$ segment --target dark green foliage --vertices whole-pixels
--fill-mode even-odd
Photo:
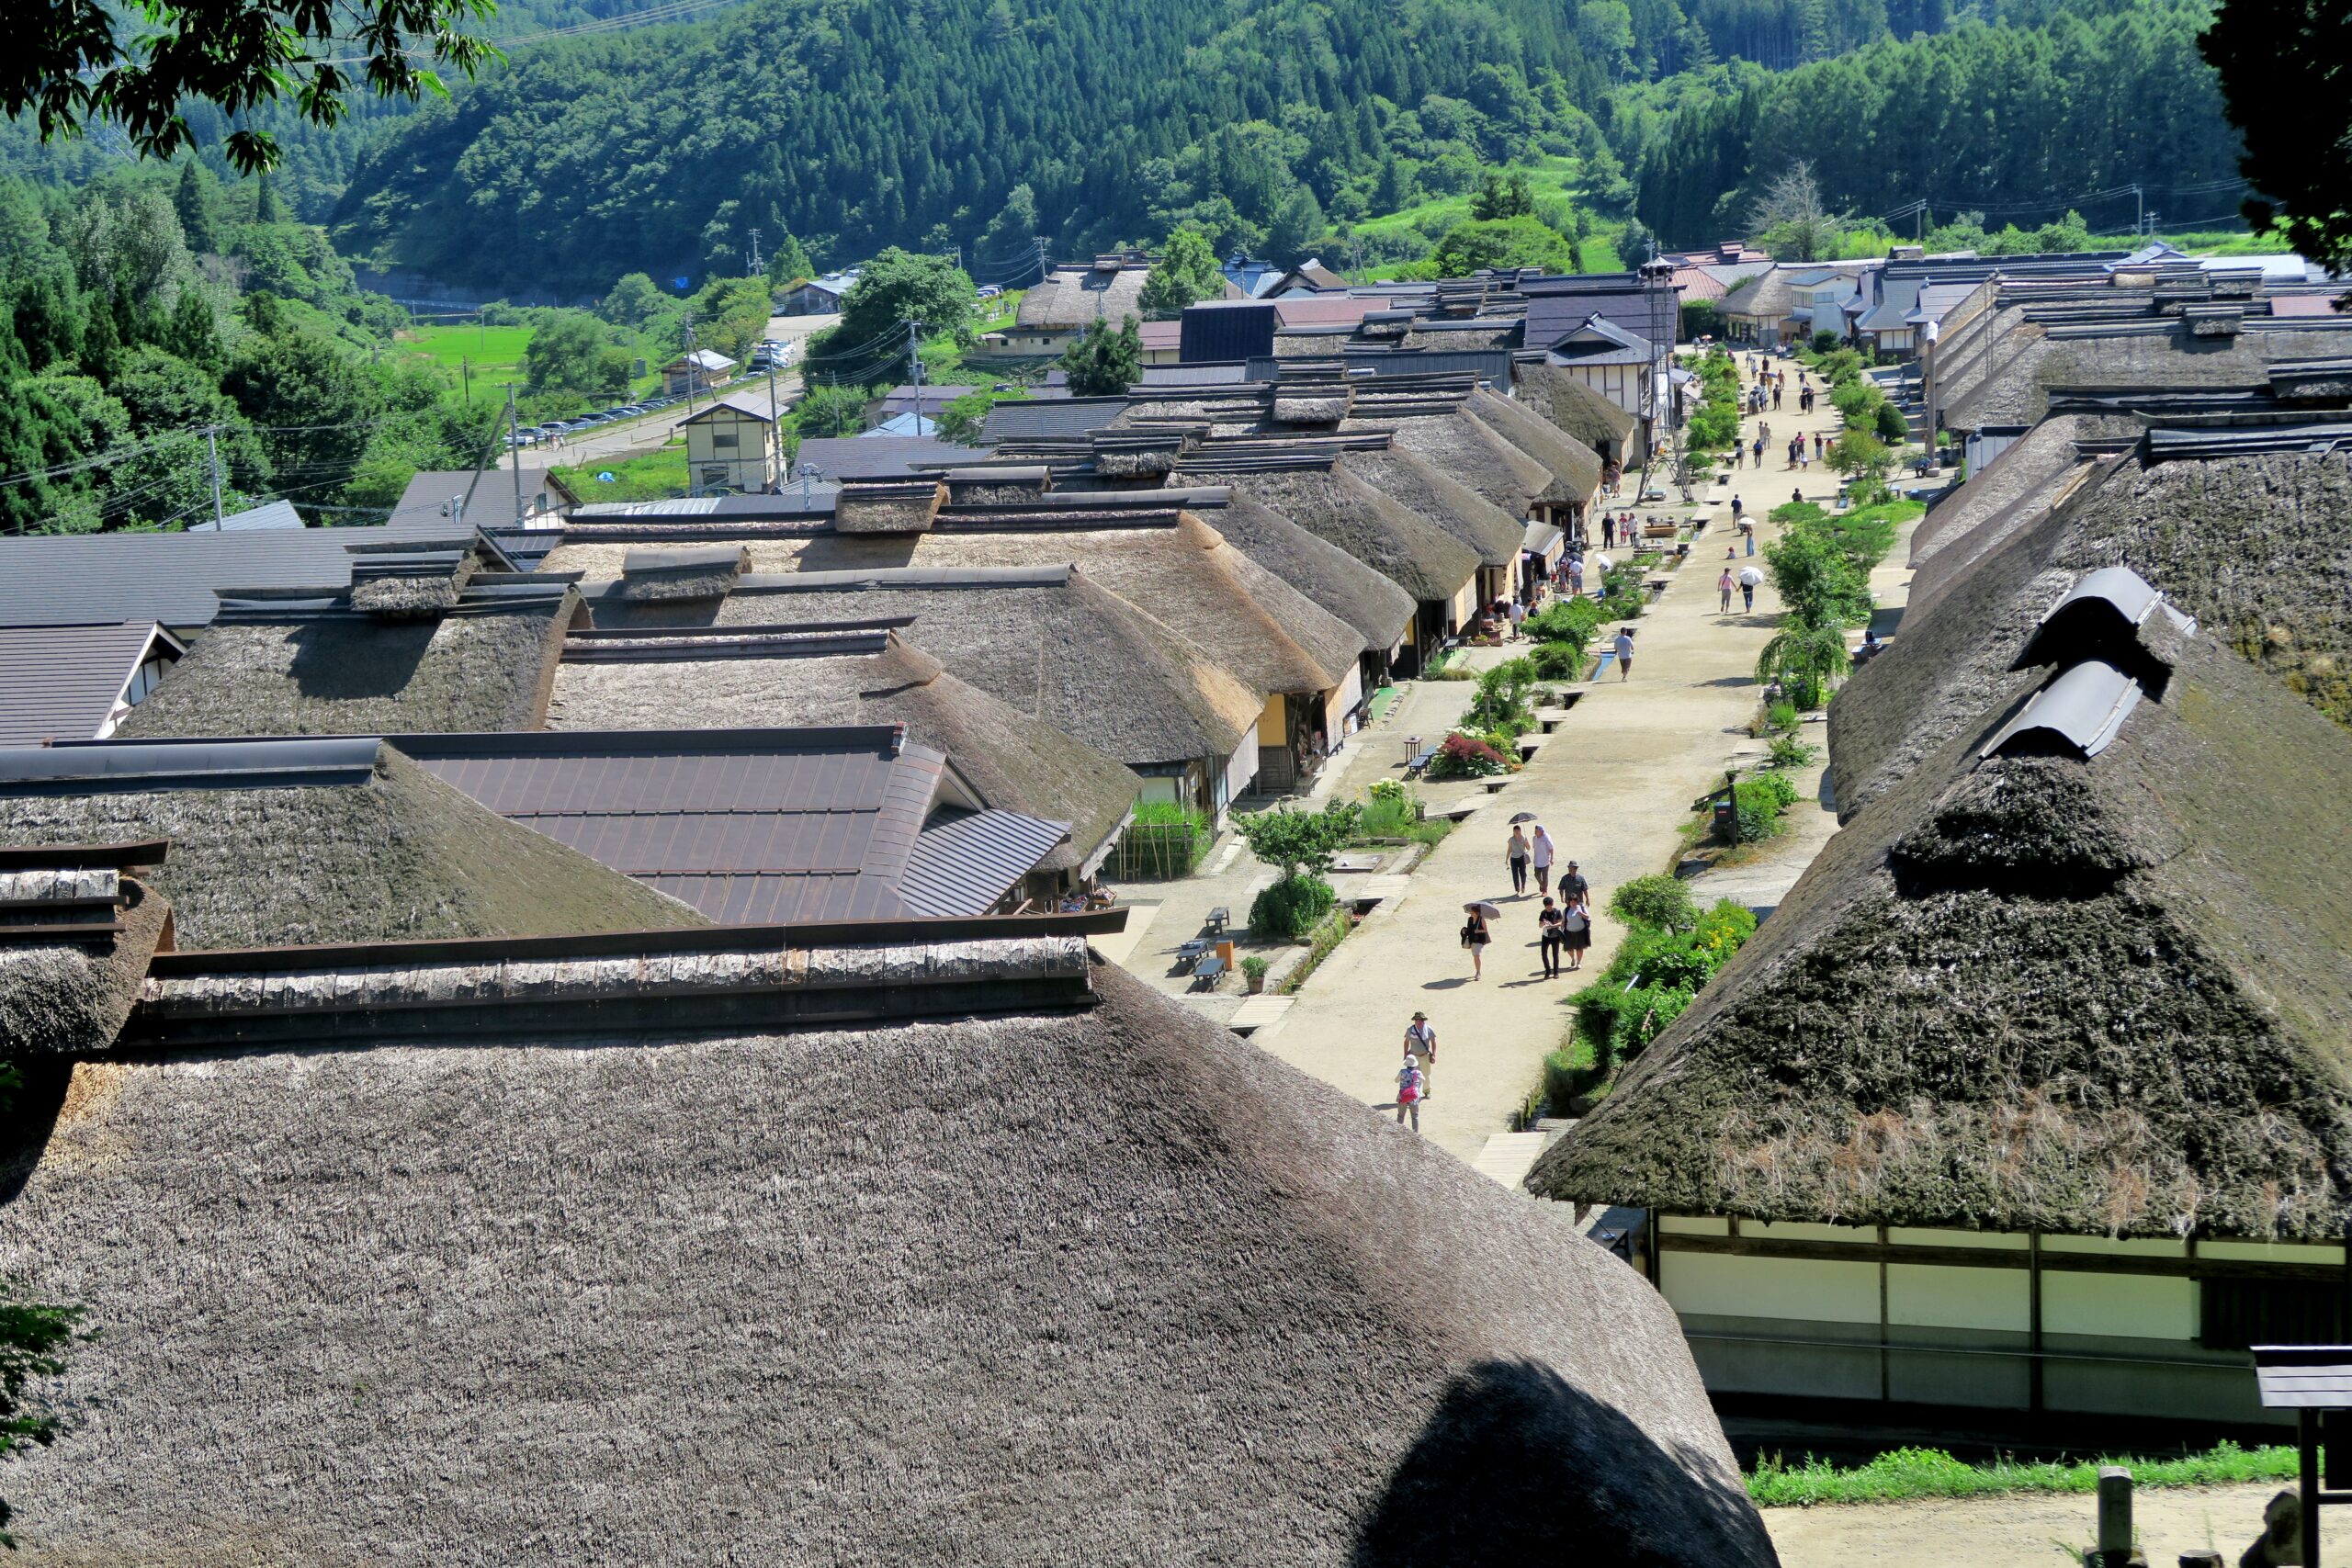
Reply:
[[[1431,257],[1439,276],[1458,276],[1484,268],[1537,267],[1549,272],[1575,272],[1578,263],[1571,243],[1532,215],[1490,220],[1470,220],[1456,225],[1442,239]]]
[[[1334,889],[1319,876],[1306,874],[1287,874],[1261,891],[1252,902],[1248,925],[1253,940],[1281,942],[1295,941],[1307,933],[1331,912],[1336,899]]]
[[[1670,931],[1689,931],[1697,925],[1700,912],[1686,885],[1671,875],[1651,874],[1634,878],[1618,886],[1607,905],[1609,915],[1630,926],[1645,925]]]
[[[1770,49],[1717,51],[1793,69],[1777,76],[1745,62],[1660,90],[1625,89],[1613,141],[1639,167],[1636,213],[1671,246],[1716,241],[1798,149],[1810,162],[1830,210],[1887,212],[1926,193],[1981,190],[2015,202],[2139,183],[2161,189],[2229,178],[2238,150],[2214,73],[2196,58],[2196,38],[2211,12],[2194,0],[2117,6],[2059,2],[2028,11],[2008,8],[2012,25],[1962,27],[1939,33],[1939,15],[1916,40],[1897,23],[1892,34],[1814,50],[1786,46],[1810,30],[1801,24]],[[2282,20],[2250,24],[2245,78],[2278,114],[2278,167],[2256,179],[2267,189],[2290,188],[2307,172],[2330,212],[2341,205],[2342,169],[2312,155],[2342,134],[2341,95],[2280,83],[2278,31],[2297,29],[2301,6],[2287,6]],[[2109,231],[2131,225],[2135,209],[2129,189],[2086,209],[2092,225]],[[2319,73],[2342,56],[2340,21],[2333,43],[2291,56]],[[2324,130],[2303,116],[2335,109],[2335,128]],[[1836,134],[1824,134],[1825,115],[1835,115]]]
[[[1505,175],[1490,169],[1481,175],[1480,188],[1471,197],[1470,210],[1472,219],[1482,221],[1498,220],[1532,215],[1534,209],[1532,195],[1527,176],[1523,171],[1513,169]]]
[[[1537,673],[1532,660],[1522,658],[1504,661],[1480,673],[1476,692],[1465,712],[1463,728],[1484,732],[1498,732],[1513,740],[1534,727],[1532,697]]]
[[[592,401],[627,395],[633,356],[605,323],[585,310],[542,311],[523,358],[526,389],[532,393],[570,392]]]
[[[864,389],[852,386],[820,385],[813,386],[794,410],[791,420],[797,433],[804,438],[829,438],[857,434],[864,426],[865,409],[869,400]]]
[[[1796,793],[1783,774],[1770,771],[1734,784],[1736,843],[1759,843],[1779,835],[1786,827],[1781,815],[1796,798]]]
[[[2229,118],[2243,134],[2245,153],[2239,169],[2265,197],[2248,201],[2245,209],[2258,229],[2276,229],[2295,248],[2336,274],[2352,268],[2352,212],[2345,195],[2352,186],[2352,96],[2345,93],[2344,63],[2352,57],[2352,9],[2332,0],[2225,0],[2198,46],[2216,73]]]
[[[1170,879],[1189,875],[1215,841],[1215,829],[1204,813],[1166,802],[1146,802],[1136,805],[1132,820],[1123,834],[1109,867],[1111,874],[1123,879]]]
[[[1155,319],[1172,319],[1193,303],[1219,297],[1224,283],[1218,260],[1205,232],[1197,222],[1179,223],[1167,238],[1147,278],[1139,303]]]
[[[1099,321],[1068,346],[1058,363],[1067,373],[1070,394],[1079,397],[1112,396],[1124,392],[1140,378],[1142,351],[1138,326],[1133,316],[1124,316],[1117,330]]]
[[[1599,602],[1580,596],[1556,600],[1526,618],[1522,625],[1523,634],[1545,643],[1564,643],[1580,651],[1600,625],[1611,617]]]
[[[1529,658],[1538,677],[1544,680],[1573,681],[1583,679],[1586,659],[1581,641],[1553,640],[1542,643]]]
[[[909,368],[909,325],[913,322],[920,338],[948,337],[962,344],[970,342],[976,295],[973,280],[948,258],[913,254],[893,246],[869,261],[843,299],[840,325],[811,341],[805,369],[810,384],[875,386],[899,380]]]

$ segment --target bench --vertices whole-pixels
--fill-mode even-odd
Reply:
[[[1225,932],[1230,926],[1230,910],[1228,907],[1219,906],[1212,908],[1208,913],[1205,928],[1214,932]]]
[[[1408,776],[1418,776],[1424,773],[1440,750],[1435,747],[1426,747],[1410,757],[1406,763],[1406,771]]]
[[[1193,939],[1181,943],[1176,951],[1180,966],[1192,970],[1212,953],[1215,943],[1207,939]]]
[[[1215,989],[1227,966],[1222,958],[1212,953],[1201,959],[1192,972],[1194,986],[1205,989]]]

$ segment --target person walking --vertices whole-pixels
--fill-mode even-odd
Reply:
[[[1732,592],[1736,584],[1731,570],[1726,566],[1720,574],[1717,585],[1719,592],[1719,614],[1728,614]]]
[[[1744,518],[1738,525],[1741,536],[1745,543],[1745,553],[1752,558],[1756,552],[1755,527],[1753,520]]]
[[[1507,847],[1507,860],[1513,884],[1515,896],[1525,896],[1532,849],[1522,827],[1514,823]]]
[[[1569,971],[1580,970],[1583,958],[1590,944],[1591,920],[1588,904],[1582,897],[1570,898],[1563,910],[1560,924],[1560,942],[1568,961],[1566,966]],[[1561,972],[1556,966],[1551,972],[1555,976]]]
[[[1584,591],[1584,561],[1581,553],[1574,553],[1567,558],[1566,566],[1567,578],[1571,592],[1580,598]]]
[[[1554,898],[1547,896],[1537,916],[1541,969],[1544,978],[1557,977],[1561,972],[1563,911],[1556,906]]]
[[[1556,891],[1564,904],[1570,903],[1589,904],[1589,885],[1581,874],[1577,862],[1567,861],[1564,874],[1559,879]]]
[[[1416,1010],[1405,1033],[1404,1048],[1408,1059],[1419,1068],[1421,1076],[1419,1099],[1430,1099],[1433,1074],[1436,1035],[1424,1012]]]
[[[1425,1098],[1423,1075],[1411,1057],[1408,1055],[1396,1075],[1398,1089],[1396,1105],[1397,1125],[1405,1125],[1409,1118],[1411,1126],[1416,1134],[1419,1134],[1419,1115],[1420,1100]]]
[[[1523,625],[1529,612],[1523,597],[1515,596],[1510,605],[1510,636],[1513,641],[1521,640]]]
[[[1532,862],[1540,892],[1549,893],[1551,870],[1556,856],[1556,845],[1544,827],[1539,822],[1535,827],[1532,846]]]
[[[1615,545],[1617,525],[1615,513],[1604,513],[1602,525],[1603,543],[1604,548],[1613,548]]]
[[[1772,389],[1771,404],[1774,412],[1779,412],[1781,406],[1783,392],[1783,387],[1777,381]]]
[[[1622,626],[1612,644],[1612,648],[1621,673],[1621,682],[1630,678],[1634,649],[1633,627]]]
[[[1813,434],[1813,446],[1815,457],[1819,458],[1825,457],[1825,447],[1826,438],[1825,434],[1817,431]]]
[[[1736,494],[1730,500],[1730,512],[1735,525],[1739,524],[1744,513],[1744,502],[1741,497]]]
[[[1745,451],[1744,445],[1736,443],[1731,452],[1735,469],[1744,468]]]
[[[1763,580],[1762,574],[1757,568],[1747,567],[1741,571],[1738,581],[1743,598],[1744,610],[1753,611],[1754,592]]]
[[[1483,978],[1483,951],[1492,938],[1485,915],[1475,908],[1467,913],[1461,935],[1462,945],[1473,954],[1474,981]]]

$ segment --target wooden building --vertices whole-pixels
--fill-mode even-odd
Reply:
[[[784,469],[778,418],[764,391],[728,393],[678,423],[686,440],[688,480],[695,494],[772,492],[777,489]]]

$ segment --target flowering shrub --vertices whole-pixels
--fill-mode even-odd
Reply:
[[[1509,765],[1502,753],[1484,740],[1457,733],[1448,737],[1429,766],[1430,776],[1441,778],[1455,777],[1471,778],[1497,776],[1508,771]]]

